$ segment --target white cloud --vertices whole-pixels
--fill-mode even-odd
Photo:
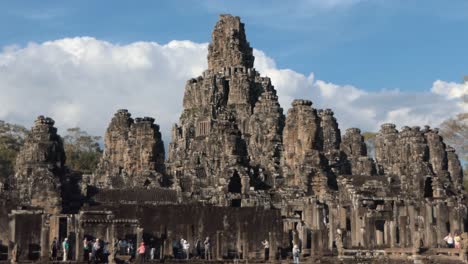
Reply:
[[[117,109],[126,108],[135,116],[154,116],[162,128],[166,141],[168,140],[170,126],[178,119],[178,114],[181,110],[184,85],[187,79],[201,74],[206,65],[206,54],[207,44],[200,44],[187,41],[173,41],[164,45],[152,42],[138,42],[125,45],[118,45],[88,37],[64,39],[37,44],[32,43],[23,48],[15,47],[5,48],[0,54],[0,118],[30,127],[37,115],[42,114],[53,117],[58,127],[63,129],[75,126],[79,126],[96,135],[103,135],[108,123]]]
[[[412,126],[422,126],[426,125],[437,126],[446,119],[462,112],[468,112],[468,105],[465,100],[468,95],[467,84],[448,83],[440,80],[435,81],[432,88],[422,92],[404,92],[397,90],[366,91],[351,85],[340,85],[318,79],[311,72],[308,76],[286,69],[277,69],[273,60],[260,51],[255,50],[256,66],[261,73],[269,76],[277,89],[283,108],[287,109],[294,98],[304,98],[312,100],[316,108],[332,108],[342,130],[351,127],[358,127],[365,131],[378,131],[381,124],[389,122],[394,123],[400,127],[405,125]]]
[[[103,135],[108,123],[117,109],[126,108],[135,116],[154,116],[161,127],[166,145],[170,139],[170,128],[178,119],[182,106],[183,91],[186,80],[200,75],[206,67],[207,44],[188,41],[173,41],[164,45],[152,42],[137,42],[126,45],[119,45],[87,37],[51,41],[40,44],[31,43],[24,47],[7,46],[0,54],[0,119],[30,127],[37,115],[44,114],[54,118],[58,127],[62,129],[78,126],[95,135]],[[467,109],[461,98],[467,93],[465,85],[435,81],[433,87],[425,92],[403,92],[396,90],[384,90],[376,92],[366,91],[350,85],[340,85],[317,79],[313,73],[306,75],[287,69],[278,69],[273,59],[258,50],[254,50],[256,67],[262,74],[270,77],[277,90],[283,108],[288,109],[294,97],[312,99],[316,108],[332,108],[335,112],[342,130],[350,126],[360,127],[364,130],[377,130],[382,122],[393,122],[400,126],[405,125],[437,125],[443,120]]]

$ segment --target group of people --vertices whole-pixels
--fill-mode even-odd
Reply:
[[[120,239],[119,239],[117,243],[117,246],[119,255],[133,255],[134,253],[134,244],[132,240]]]
[[[462,249],[461,248],[461,240],[462,242],[461,236],[459,232],[455,232],[455,233],[453,236],[450,232],[444,239],[444,240],[447,244],[448,248]]]
[[[195,250],[192,255],[190,250],[191,246],[189,242],[183,238],[178,241],[173,241],[173,257],[181,259],[190,259],[192,256],[199,259],[203,258],[207,260],[212,259],[211,248],[211,240],[208,236],[202,243],[202,239],[197,239],[195,243]]]
[[[58,260],[60,250],[62,250],[62,260],[65,261],[69,260],[70,250],[70,244],[68,240],[68,238],[64,238],[64,239],[61,244],[60,246],[60,244],[56,237],[55,236],[51,245],[51,259],[54,260]]]
[[[109,255],[109,250],[108,245],[109,244],[98,238],[94,239],[88,239],[86,236],[83,241],[84,261],[98,263],[106,263]]]
[[[299,249],[298,245],[293,242],[292,253],[293,259],[295,264],[299,264],[300,251],[300,247]],[[267,261],[269,260],[270,249],[270,245],[267,239],[266,239],[261,242],[263,247],[264,247],[264,260]]]

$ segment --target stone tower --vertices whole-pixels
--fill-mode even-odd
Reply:
[[[254,188],[269,188],[275,184],[275,178],[278,174],[281,148],[281,135],[284,124],[284,116],[274,89],[269,78],[263,77],[253,68],[254,59],[252,49],[247,41],[243,23],[240,22],[240,18],[229,15],[221,15],[212,33],[212,42],[209,47],[208,58],[208,69],[200,76],[187,82],[183,102],[183,110],[178,124],[173,127],[172,140],[169,146],[168,171],[172,176],[176,186],[184,193],[197,196],[216,204],[224,204],[223,197],[218,197],[221,190],[227,193],[240,193],[241,188],[245,193],[252,182]]]
[[[65,160],[65,156],[63,144],[61,137],[57,134],[57,130],[54,126],[54,120],[40,115],[36,120],[28,136],[26,137],[24,145],[17,156],[14,181],[13,185],[18,194],[20,203],[42,208],[51,213],[58,213],[61,209],[61,181],[66,171],[64,166]]]
[[[164,146],[158,126],[151,117],[138,118],[132,119],[130,113],[125,109],[120,109],[114,116],[106,132],[104,141],[105,147],[104,153],[94,178],[95,184],[103,188],[121,188],[144,187],[159,186],[164,184],[163,174],[165,169],[164,164],[165,157]]]

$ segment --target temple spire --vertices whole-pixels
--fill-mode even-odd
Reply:
[[[219,71],[225,67],[240,66],[248,68],[252,68],[254,63],[254,58],[252,49],[247,41],[244,28],[244,24],[240,22],[240,18],[238,16],[226,15],[220,15],[219,21],[216,24],[212,34],[212,42],[209,46],[208,61],[208,68],[211,70]]]

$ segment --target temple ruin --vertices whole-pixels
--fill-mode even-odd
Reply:
[[[62,140],[51,117],[38,116],[16,160],[16,173],[0,190],[0,260],[48,262],[51,243],[54,237],[61,241],[68,236],[71,246],[71,260],[83,261],[83,237],[98,238],[109,243],[110,263],[122,261],[114,246],[119,239],[126,239],[138,246],[141,240],[157,249],[157,258],[169,260],[174,257],[174,242],[183,238],[193,245],[200,239],[211,237],[213,261],[228,261],[232,259],[263,260],[262,239],[270,243],[269,262],[290,259],[293,243],[301,247],[301,259],[329,259],[331,263],[382,260],[404,263],[446,263],[468,263],[466,239],[462,250],[446,249],[443,238],[448,232],[468,232],[467,192],[463,189],[463,168],[453,148],[445,144],[437,129],[426,127],[403,127],[398,130],[394,124],[383,124],[375,140],[375,158],[370,158],[360,128],[351,128],[341,131],[332,109],[315,109],[312,100],[295,99],[286,114],[279,103],[274,84],[255,70],[253,52],[239,17],[221,14],[212,34],[212,41],[208,48],[208,68],[202,75],[186,81],[181,117],[172,129],[172,139],[166,154],[159,127],[151,117],[135,118],[125,109],[116,111],[105,134],[105,150],[97,170],[92,174],[83,174],[67,169]]]

